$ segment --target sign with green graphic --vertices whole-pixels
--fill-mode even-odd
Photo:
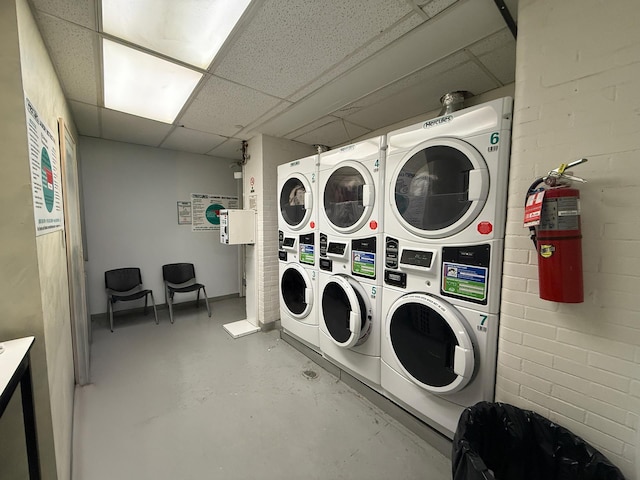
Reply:
[[[487,277],[488,269],[484,267],[479,267],[460,264],[449,262],[443,262],[443,290],[453,295],[463,298],[467,298],[481,301],[487,298]]]
[[[370,278],[376,278],[375,263],[375,253],[358,251],[352,251],[352,274],[360,276]]]
[[[191,194],[191,201],[192,231],[211,231],[220,229],[220,210],[229,209],[237,209],[239,205],[238,196],[230,196],[206,194]]]
[[[39,115],[37,110],[25,94],[25,103],[28,140],[28,149],[36,235],[41,235],[64,229],[64,219],[61,184],[61,176],[58,141],[54,133]]]

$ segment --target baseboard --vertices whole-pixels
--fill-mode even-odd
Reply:
[[[398,405],[388,398],[372,389],[350,374],[326,359],[320,354],[281,330],[279,335],[282,339],[305,355],[317,364],[344,382],[408,429],[428,443],[446,457],[451,459],[452,444],[451,440]]]
[[[125,309],[119,309],[113,312],[117,315],[134,315],[144,313],[144,307],[135,307],[137,308]],[[221,301],[233,298],[239,298],[239,293],[231,294],[213,297],[208,297],[209,304],[210,303]],[[108,312],[96,314],[90,315],[91,322],[108,322]],[[173,309],[179,309],[185,307],[194,307],[197,303],[195,299],[173,304]],[[156,303],[156,309],[159,311],[164,310],[168,310],[168,305],[165,303]],[[147,314],[153,314],[153,309],[150,303],[147,308]],[[204,299],[200,299],[201,303]]]

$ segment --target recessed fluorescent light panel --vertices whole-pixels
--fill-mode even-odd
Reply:
[[[172,123],[201,78],[203,74],[111,41],[103,39],[104,85],[104,95],[105,107],[111,109],[167,123]]]
[[[103,32],[203,69],[208,68],[215,56],[251,1],[249,0],[102,0],[102,16]]]

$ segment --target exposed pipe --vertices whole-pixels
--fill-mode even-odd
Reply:
[[[315,148],[316,148],[318,154],[320,154],[329,150],[331,148],[325,145],[317,144],[315,144],[311,145]]]
[[[504,0],[494,0],[494,1],[500,12],[504,20],[511,32],[515,40],[517,37],[517,26],[506,5]]]

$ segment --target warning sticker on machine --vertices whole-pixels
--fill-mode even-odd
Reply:
[[[487,295],[487,277],[488,269],[484,267],[479,267],[460,264],[449,262],[443,262],[443,282],[442,289],[449,294],[478,301],[482,301],[486,299]]]
[[[299,259],[300,263],[308,264],[311,265],[315,265],[314,245],[310,244],[300,244],[299,249]]]
[[[361,276],[371,278],[375,278],[376,275],[375,270],[375,253],[358,251],[352,251],[352,273]]]

